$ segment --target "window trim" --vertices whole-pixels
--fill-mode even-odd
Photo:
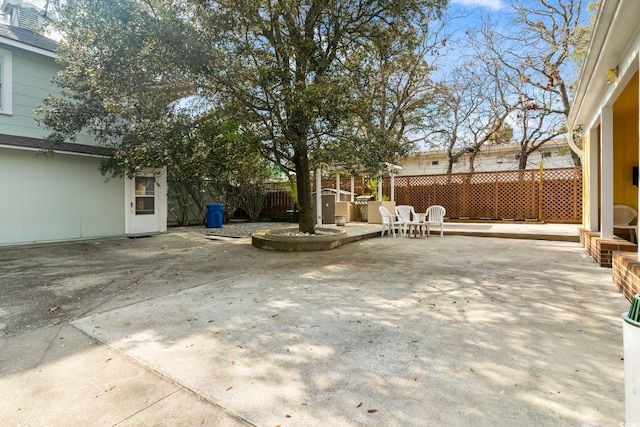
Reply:
[[[0,48],[0,67],[2,68],[0,71],[1,78],[0,95],[1,99],[0,108],[0,114],[8,115],[12,115],[12,88],[13,90],[12,81],[12,52]]]

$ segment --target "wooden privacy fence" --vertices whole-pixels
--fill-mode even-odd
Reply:
[[[563,222],[580,223],[582,219],[582,167],[577,167],[539,170],[520,170],[412,176],[396,176],[394,193],[396,204],[406,204],[414,206],[417,212],[425,212],[428,206],[438,204],[446,208],[448,218],[454,219],[499,220],[538,220],[550,222]],[[274,218],[286,218],[290,215],[285,210],[293,208],[293,201],[285,190],[272,188],[268,193],[262,216]],[[383,183],[383,195],[390,198],[390,179],[386,176]],[[342,190],[350,191],[350,178],[342,178],[340,184]],[[322,188],[335,188],[335,179],[323,180]],[[361,178],[356,178],[356,193],[361,195],[364,184]]]
[[[286,211],[294,209],[294,200],[289,193],[283,186],[269,185],[266,192],[266,196],[264,202],[263,209],[260,214],[260,217],[278,220],[291,219],[293,218],[291,214]]]
[[[582,171],[581,167],[551,169],[541,170],[524,170],[466,173],[442,175],[412,176],[395,177],[395,203],[412,205],[420,212],[425,211],[428,206],[438,204],[446,208],[448,218],[469,219],[487,219],[538,220],[552,222],[582,222]],[[390,179],[386,179],[385,183],[388,187]]]

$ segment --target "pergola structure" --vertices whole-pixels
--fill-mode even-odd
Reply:
[[[394,179],[395,175],[395,171],[403,169],[400,166],[389,163],[385,163],[385,168],[377,172],[378,176],[377,200],[382,200],[383,190],[383,177],[385,172],[389,174],[391,182],[390,184],[391,190],[390,200],[395,202],[395,191],[394,193],[395,183]],[[316,194],[316,206],[321,206],[322,180],[322,167],[317,167],[315,176]],[[339,200],[341,177],[341,170],[346,170],[339,165],[335,165],[333,168],[336,180],[336,201]],[[322,227],[323,221],[321,209],[316,209],[316,227]],[[351,183],[351,202],[354,202],[355,186],[355,178],[352,174],[350,177]],[[327,164],[322,164],[328,169],[330,168]],[[360,170],[364,172],[364,169],[360,168]]]

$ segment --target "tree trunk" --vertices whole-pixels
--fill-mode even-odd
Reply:
[[[470,153],[469,160],[469,171],[470,173],[474,173],[475,171],[475,159],[478,153],[477,151],[473,151]]]
[[[528,160],[528,154],[524,152],[521,152],[518,161],[519,164],[518,167],[521,171],[522,170],[526,169]]]
[[[303,150],[297,149],[295,155],[296,180],[298,196],[299,222],[299,231],[312,234],[315,234],[315,225],[313,213],[312,190],[310,178],[310,170],[307,152]]]

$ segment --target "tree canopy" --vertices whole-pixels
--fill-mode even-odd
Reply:
[[[436,115],[426,130],[434,136],[430,139],[436,146],[445,150],[449,161],[448,169],[461,158],[469,159],[469,170],[473,172],[473,159],[484,147],[500,138],[501,129],[507,124],[512,130],[510,142],[519,146],[518,168],[526,168],[529,155],[554,139],[565,135],[564,123],[570,107],[572,84],[577,77],[577,69],[588,39],[589,27],[583,18],[584,4],[583,0],[511,0],[504,9],[494,14],[486,13],[474,28],[464,28],[464,37],[452,41],[460,51],[459,57],[439,83],[441,87],[438,98],[440,115]]]
[[[424,78],[430,69],[419,53],[432,19],[446,6],[447,0],[304,0],[239,0],[229,1],[199,0],[113,0],[105,3],[91,0],[67,0],[58,4],[60,17],[58,27],[65,37],[58,54],[65,68],[58,78],[64,96],[46,101],[44,122],[52,131],[52,139],[70,139],[84,128],[103,144],[115,146],[123,155],[106,166],[115,173],[132,173],[141,167],[161,166],[177,159],[166,145],[166,136],[178,132],[181,136],[170,141],[184,141],[194,127],[225,117],[238,124],[237,134],[257,152],[296,174],[301,231],[314,232],[311,197],[310,173],[313,167],[326,159],[372,165],[394,160],[408,146],[405,131],[420,120],[414,113],[424,102],[424,88],[411,88],[413,94],[389,103],[389,94]],[[375,89],[354,83],[373,77],[384,87]],[[130,152],[148,153],[131,161]]]

